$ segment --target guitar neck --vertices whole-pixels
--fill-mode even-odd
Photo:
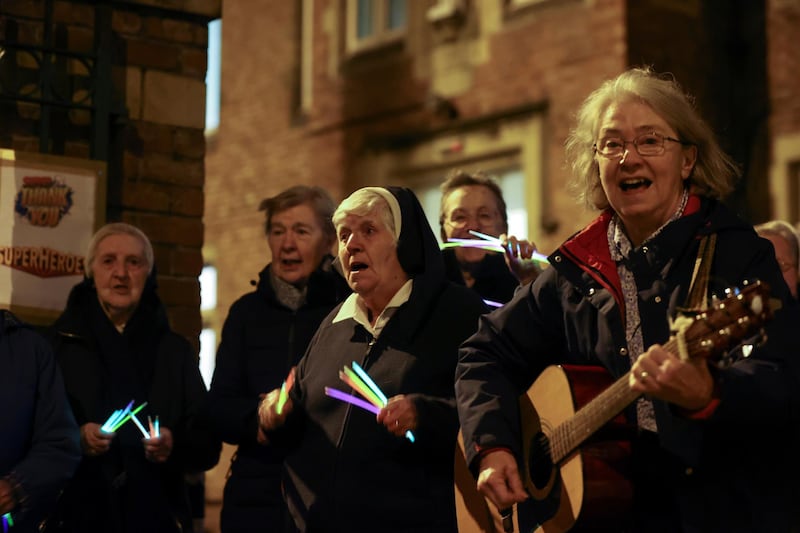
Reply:
[[[558,464],[575,450],[602,427],[610,421],[638,398],[642,394],[631,389],[629,383],[629,371],[592,400],[578,410],[573,416],[556,427],[549,436],[551,457],[554,464]],[[672,337],[663,347],[675,354],[676,342]]]

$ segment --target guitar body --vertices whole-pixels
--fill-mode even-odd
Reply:
[[[551,366],[546,369],[520,400],[524,449],[526,453],[525,464],[521,466],[523,482],[531,498],[517,507],[516,514],[520,525],[519,532],[559,533],[570,530],[589,531],[594,530],[607,530],[622,518],[628,516],[632,497],[632,487],[628,479],[631,429],[620,415],[600,431],[596,433],[577,450],[566,456],[559,465],[552,465],[544,443],[551,444],[552,430],[572,418],[577,410],[586,404],[612,383],[612,377],[602,368],[586,366]]]
[[[546,464],[546,473],[538,475],[535,484],[531,475],[530,459],[534,459],[537,435],[541,433],[548,436],[552,429],[573,416],[576,410],[587,403],[613,381],[604,369],[597,367],[553,366],[547,368],[526,393],[520,397],[520,411],[524,450],[534,452],[528,454],[529,461],[522,467],[523,481],[532,498],[514,508],[514,532],[560,533],[573,529],[578,531],[605,530],[622,516],[629,516],[631,486],[626,477],[630,444],[625,440],[630,431],[620,417],[556,468]],[[464,458],[463,439],[459,432],[455,466],[455,484],[458,527],[459,533],[502,533],[502,522],[498,510],[477,491],[476,482],[469,471]],[[544,484],[538,478],[546,478]]]

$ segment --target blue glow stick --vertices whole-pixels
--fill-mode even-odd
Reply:
[[[325,387],[324,390],[327,396],[337,399],[361,408],[377,415],[381,409],[364,400],[334,388]]]
[[[101,430],[105,432],[110,432],[110,428],[112,427],[114,420],[115,422],[123,410],[120,409],[116,409],[101,426]]]
[[[127,415],[132,407],[134,402],[133,398],[126,406],[123,410],[116,410],[109,419],[100,429],[106,432],[113,432],[115,427],[121,418]]]
[[[14,524],[13,518],[10,512],[6,513],[2,516],[3,529],[3,533],[8,533],[9,527],[13,526]]]
[[[151,436],[138,419],[135,414],[131,414],[131,419],[139,429],[140,431],[143,435],[145,439],[149,439],[152,437]]]
[[[158,438],[160,437],[160,426],[159,417],[160,416],[156,415],[155,420],[155,437]]]

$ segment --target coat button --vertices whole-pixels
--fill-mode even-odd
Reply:
[[[554,255],[554,259],[555,261],[560,263],[562,259],[560,255],[556,255],[555,257]]]
[[[661,303],[662,299],[661,296],[656,296],[654,299],[655,302],[657,303]]]
[[[627,349],[623,347],[624,348],[620,348],[619,353],[622,356],[626,356],[628,355],[628,351]]]
[[[591,296],[593,296],[595,294],[595,290],[594,288],[590,288],[588,291],[588,295]]]
[[[646,254],[648,253],[649,249],[647,246],[643,246],[642,248],[642,252]]]

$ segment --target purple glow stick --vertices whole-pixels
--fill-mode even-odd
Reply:
[[[324,391],[327,396],[340,400],[373,413],[377,415],[381,409],[368,402],[339,390],[329,387],[325,387]]]
[[[501,307],[505,304],[498,302],[486,299],[482,299],[484,303],[491,307]]]

